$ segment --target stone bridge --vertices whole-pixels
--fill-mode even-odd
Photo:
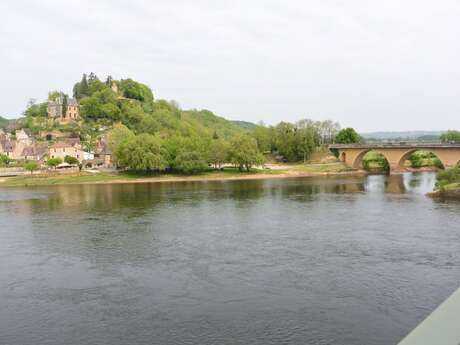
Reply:
[[[334,144],[329,146],[330,150],[338,151],[338,156],[340,160],[349,166],[358,169],[362,168],[362,160],[365,154],[370,151],[375,151],[383,155],[389,163],[391,172],[401,172],[405,170],[405,162],[411,154],[417,151],[425,151],[430,152],[437,156],[443,164],[445,168],[454,167],[460,163],[460,144],[440,143],[435,144],[421,143],[413,143],[409,144],[403,143],[387,143],[383,144]]]

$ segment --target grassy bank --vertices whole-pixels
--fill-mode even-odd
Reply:
[[[354,173],[355,171],[348,168],[341,163],[330,163],[326,164],[308,164],[310,165],[298,164],[271,165],[269,169],[253,169],[249,172],[241,172],[237,169],[231,168],[226,168],[223,170],[211,170],[195,175],[171,174],[143,174],[124,172],[116,174],[96,173],[92,173],[84,172],[72,174],[58,175],[29,175],[13,177],[0,178],[0,187],[35,186],[44,186],[74,184],[126,183],[143,183],[156,182],[179,181],[233,180],[238,179],[252,179],[277,178],[303,176],[317,176],[333,174]]]
[[[444,197],[460,199],[460,168],[459,166],[443,171],[442,171],[437,174],[437,179],[438,181],[436,185],[436,190],[428,195],[432,196],[437,197]]]

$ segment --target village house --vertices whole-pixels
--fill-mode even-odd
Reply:
[[[21,130],[17,130],[15,135],[17,141],[27,145],[32,145],[32,144],[34,141],[29,129],[19,129]]]
[[[94,158],[94,155],[90,153],[84,151],[81,145],[79,138],[69,138],[63,141],[57,142],[49,147],[49,154],[48,154],[50,158],[59,158],[64,160],[66,156],[70,156],[75,158],[81,162],[85,160],[90,160]]]
[[[4,140],[0,140],[0,154],[5,155],[12,159],[13,159],[13,154],[15,147],[16,146],[14,141],[7,139],[2,139]]]
[[[94,156],[94,160],[96,164],[96,166],[101,166],[105,168],[113,168],[112,153],[106,141],[102,140],[99,140],[96,144],[96,148]]]
[[[21,154],[21,158],[19,158],[27,161],[27,160],[31,160],[43,162],[48,155],[48,145],[45,143],[40,143],[42,144],[37,144],[24,147]]]
[[[64,96],[65,95],[61,95],[53,101],[49,101],[47,107],[48,117],[58,119],[63,122],[66,122],[76,120],[79,118],[79,105],[77,100],[73,98],[67,99],[67,104],[66,109],[63,110],[65,101]]]

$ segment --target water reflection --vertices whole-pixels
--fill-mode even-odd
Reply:
[[[306,178],[243,181],[108,185],[58,186],[49,188],[9,189],[0,193],[0,344],[151,344],[254,344],[259,345],[290,344],[375,345],[394,344],[400,339],[457,287],[460,276],[460,232],[456,226],[460,220],[460,204],[435,202],[423,195],[435,185],[435,175],[426,173],[389,176]]]

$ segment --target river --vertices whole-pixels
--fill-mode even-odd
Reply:
[[[287,344],[382,345],[395,344],[411,330],[460,285],[460,202],[433,200],[423,195],[434,187],[435,175],[430,173],[389,176],[298,178],[265,180],[142,184],[86,185],[0,189],[0,345],[36,345],[215,344]]]

